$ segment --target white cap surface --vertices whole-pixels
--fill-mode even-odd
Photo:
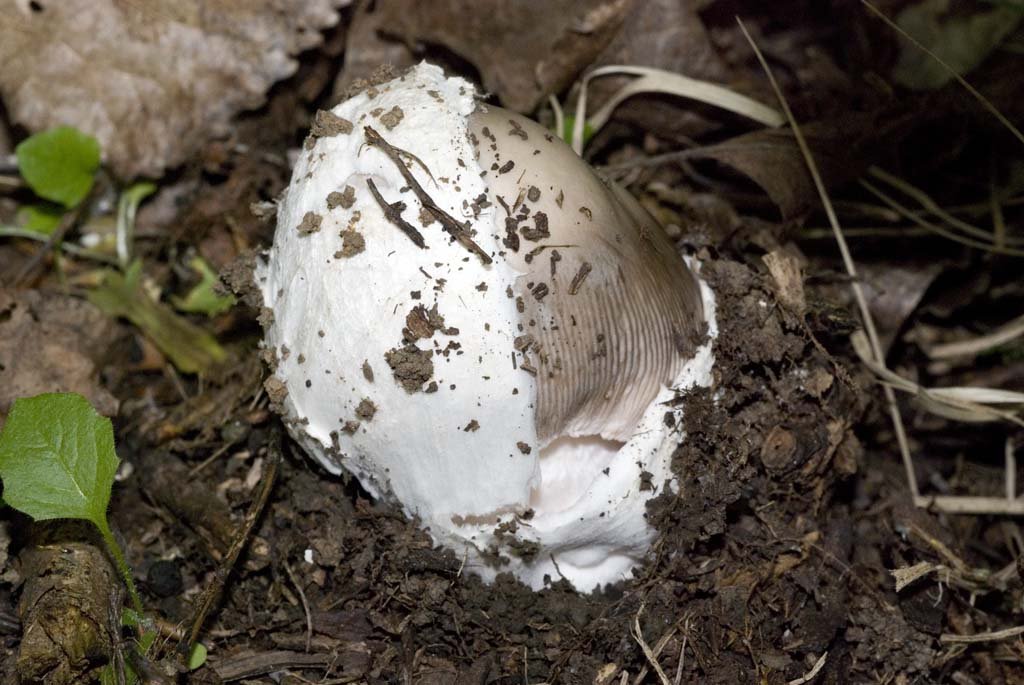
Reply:
[[[272,381],[291,433],[311,456],[332,472],[351,471],[373,496],[396,500],[410,516],[418,516],[437,542],[454,548],[469,570],[488,578],[507,569],[535,588],[564,575],[582,591],[624,577],[642,558],[655,533],[644,520],[645,501],[671,479],[669,460],[681,436],[665,425],[674,389],[710,383],[711,343],[707,340],[659,371],[663,380],[651,385],[650,402],[628,440],[617,425],[614,440],[547,429],[538,436],[538,385],[556,378],[561,363],[531,359],[529,335],[567,328],[573,302],[567,293],[573,273],[550,279],[551,315],[538,293],[530,268],[548,268],[547,256],[529,267],[504,244],[508,200],[500,196],[494,170],[481,168],[479,142],[471,133],[471,117],[479,108],[472,85],[423,63],[397,79],[369,89],[318,117],[310,143],[303,149],[279,208],[277,233],[266,262],[257,267],[257,281],[272,318],[267,325],[265,344],[276,352],[277,364]],[[700,297],[708,333],[715,334],[713,297],[702,283]],[[613,316],[608,340],[644,345],[641,335],[615,336],[620,324]],[[561,252],[580,263],[589,248],[576,239]],[[444,213],[463,234],[456,242],[437,217]],[[558,220],[552,222],[550,244],[560,245]],[[434,209],[423,208],[424,193]],[[601,286],[597,272],[589,284]]]

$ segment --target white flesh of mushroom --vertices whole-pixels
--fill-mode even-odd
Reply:
[[[508,570],[534,588],[564,576],[582,591],[623,578],[641,561],[655,535],[645,518],[646,502],[672,480],[670,457],[682,437],[677,391],[711,382],[711,340],[717,333],[712,292],[692,278],[654,224],[626,193],[601,183],[569,149],[531,121],[499,109],[479,105],[472,85],[423,63],[398,79],[376,86],[320,115],[311,144],[302,151],[279,209],[275,243],[256,275],[266,306],[273,314],[264,342],[277,353],[275,377],[288,391],[281,403],[290,431],[308,453],[334,474],[347,469],[376,497],[395,500],[486,580]],[[455,242],[437,217],[443,213],[469,231]],[[525,216],[511,225],[518,245],[509,245],[506,217]],[[425,209],[409,175],[438,209]],[[656,332],[648,327],[663,319],[672,322]],[[692,335],[705,323],[708,337]]]

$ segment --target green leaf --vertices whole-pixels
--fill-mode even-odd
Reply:
[[[60,206],[48,203],[41,203],[28,205],[20,209],[18,213],[18,221],[22,229],[46,235],[52,234],[65,214],[65,210]]]
[[[117,678],[112,664],[108,663],[103,668],[100,673],[100,685],[117,685]]]
[[[563,130],[561,133],[562,140],[567,141],[572,141],[573,129],[575,125],[575,115],[565,114],[563,124]],[[583,140],[584,146],[593,136],[597,132],[590,122],[584,121]]]
[[[71,209],[83,200],[92,188],[95,173],[99,166],[100,158],[100,146],[96,139],[72,127],[62,126],[38,133],[22,141],[15,149],[19,170],[24,179],[37,195]]]
[[[208,651],[204,644],[198,642],[193,645],[188,658],[187,664],[188,670],[196,670],[205,664],[207,657]]]
[[[208,332],[175,314],[170,308],[149,296],[142,283],[142,262],[136,259],[123,274],[113,270],[106,270],[102,284],[88,293],[88,299],[108,315],[126,318],[142,330],[179,370],[188,373],[201,373],[214,365],[227,359],[227,353]]]
[[[190,313],[200,313],[213,316],[229,309],[235,304],[235,298],[231,295],[218,293],[216,287],[219,282],[218,276],[210,266],[201,257],[195,257],[190,262],[191,268],[199,274],[201,280],[182,298],[172,297],[171,301],[177,309]]]
[[[83,396],[71,393],[49,393],[15,401],[0,436],[0,472],[4,485],[4,499],[12,507],[38,520],[68,518],[89,520],[101,528],[106,527],[106,514],[118,461],[115,451],[111,420],[99,415]]]
[[[952,68],[954,72],[962,76],[976,67],[995,50],[1013,32],[1024,17],[1019,7],[1002,3],[987,8],[981,5],[970,7],[970,11],[958,11],[949,0],[925,0],[908,5],[897,17],[896,22],[899,27],[919,41]],[[907,41],[902,41],[900,47],[899,59],[893,70],[893,77],[900,84],[916,90],[930,90],[940,88],[955,77],[932,57]]]

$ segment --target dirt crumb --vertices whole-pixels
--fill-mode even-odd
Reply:
[[[367,421],[371,421],[376,413],[377,409],[376,405],[368,398],[362,398],[355,411],[357,417],[362,420]]]
[[[351,208],[355,202],[355,189],[350,185],[346,185],[342,191],[334,191],[328,194],[326,200],[328,209],[334,209],[338,207],[345,209]]]
[[[403,335],[408,342],[414,342],[420,339],[427,339],[432,337],[434,333],[439,331],[447,335],[458,335],[458,329],[447,327],[443,316],[439,312],[436,302],[429,310],[422,304],[417,305],[411,309],[406,318],[406,327],[403,331]]]
[[[432,351],[419,349],[414,344],[408,344],[400,348],[394,348],[385,353],[385,359],[388,365],[392,370],[395,380],[410,394],[417,392],[434,374],[434,365],[432,359]]]
[[[241,254],[219,272],[219,277],[242,303],[258,311],[263,305],[263,300],[261,292],[255,278],[256,252],[249,250]]]
[[[270,376],[264,382],[264,387],[272,406],[279,410],[283,407],[284,400],[287,398],[288,392],[287,388],[284,382],[276,376]]]
[[[347,229],[340,232],[343,241],[341,250],[335,253],[335,258],[349,258],[359,254],[365,251],[365,239],[362,234],[352,229]]]
[[[404,117],[404,112],[400,107],[394,106],[389,111],[382,114],[379,118],[380,122],[389,130],[394,129],[401,121]]]
[[[523,141],[528,140],[528,135],[521,125],[516,121],[512,119],[509,119],[508,122],[512,128],[508,133],[508,135],[521,138]]]
[[[368,361],[369,360],[364,360],[361,369],[363,375],[365,379],[369,382],[374,382],[374,373]]]
[[[472,419],[463,429],[464,432],[473,432],[477,431],[480,427],[479,423],[476,419]]]
[[[315,137],[330,137],[338,135],[346,135],[351,133],[353,129],[353,124],[349,121],[327,110],[319,110],[315,115],[311,129],[311,135]]]
[[[422,226],[426,227],[433,223],[437,220],[433,213],[425,207],[421,207],[418,216],[419,221]]]
[[[522,228],[521,231],[524,239],[535,242],[550,237],[549,224],[547,215],[543,212],[536,212],[533,216],[535,225],[533,228],[527,227]]]
[[[573,296],[577,294],[584,281],[593,268],[589,262],[583,262],[570,284],[569,294]]]
[[[298,234],[307,235],[317,232],[321,229],[322,220],[322,216],[311,211],[305,213],[301,222],[297,227]]]

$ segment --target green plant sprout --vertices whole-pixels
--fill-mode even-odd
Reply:
[[[38,521],[61,519],[80,519],[94,523],[126,584],[132,605],[138,614],[143,615],[142,605],[123,552],[110,529],[106,513],[119,460],[115,452],[112,423],[108,418],[99,415],[83,396],[72,393],[48,393],[29,398],[20,398],[14,402],[0,437],[0,476],[3,480],[5,503]]]
[[[221,294],[217,289],[218,277],[215,271],[202,257],[196,256],[189,261],[189,265],[200,277],[200,281],[182,298],[172,296],[171,301],[175,307],[181,311],[189,313],[202,313],[209,317],[214,316],[231,308],[236,302],[234,296],[227,294]]]
[[[98,530],[128,590],[131,606],[122,613],[122,624],[135,629],[142,651],[146,652],[155,642],[156,634],[147,619],[126,558],[109,525],[107,511],[119,461],[115,449],[112,422],[97,413],[85,397],[74,393],[49,393],[15,400],[0,435],[0,477],[3,481],[3,498],[8,505],[38,521],[61,519],[77,519],[91,522]],[[189,668],[197,668],[205,659],[206,648],[196,643],[189,657]]]
[[[18,226],[0,226],[0,235],[7,237],[23,237],[46,240],[56,229],[66,212],[78,206],[91,193],[100,161],[100,146],[95,138],[70,126],[61,126],[35,134],[27,138],[16,147],[15,154],[19,173],[29,187],[41,201],[24,206],[17,214]]]

